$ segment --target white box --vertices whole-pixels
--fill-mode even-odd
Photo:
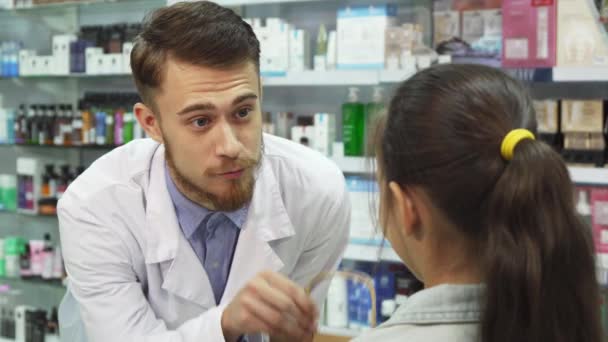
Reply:
[[[260,68],[262,76],[284,76],[289,68],[289,26],[281,22],[269,19],[270,26],[254,29],[260,43],[261,55]]]
[[[42,56],[42,57],[41,75],[50,75],[54,74],[54,69],[56,68],[55,57],[51,55],[47,56]]]
[[[73,35],[65,34],[63,35],[54,35],[52,38],[52,54],[55,60],[54,63],[54,67],[52,73],[56,75],[68,75],[70,72],[70,43],[77,41],[77,36]]]
[[[337,28],[337,69],[383,69],[385,62],[385,30],[396,22],[397,7],[393,5],[382,5],[380,6],[365,6],[349,7],[338,11]]]
[[[130,74],[132,73],[131,64],[131,53],[133,49],[134,45],[132,42],[125,42],[122,49],[123,63],[122,73],[126,74]]]
[[[123,73],[123,53],[115,53],[113,54],[108,54],[104,55],[104,74],[108,74],[115,75]]]
[[[350,240],[360,240],[368,242],[371,240],[377,240],[381,241],[382,237],[380,231],[376,231],[374,223],[371,216],[370,203],[370,199],[378,194],[377,184],[374,180],[363,177],[355,176],[347,176],[346,180],[351,206]]]
[[[95,75],[99,74],[102,64],[103,66],[103,61],[99,57],[103,55],[103,49],[95,47],[88,47],[85,51],[86,74],[91,75]],[[99,65],[101,61],[101,66]]]
[[[14,1],[12,0],[0,0],[0,9],[13,9],[14,7]]]
[[[313,145],[316,150],[327,156],[331,156],[333,151],[332,152],[332,147],[336,137],[336,124],[335,115],[326,113],[318,113],[314,115],[314,126],[315,128],[314,145]]]
[[[22,76],[28,76],[32,74],[31,65],[31,58],[36,55],[36,51],[32,50],[20,50],[19,53],[19,74]]]
[[[310,69],[310,42],[309,37],[307,32],[303,30],[291,30],[289,37],[290,37],[289,44],[289,70],[301,71]]]
[[[312,148],[314,146],[315,126],[294,126],[291,130],[291,140],[302,145]]]

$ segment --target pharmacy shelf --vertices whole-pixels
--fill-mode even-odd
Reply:
[[[608,186],[608,168],[600,168],[576,166],[569,166],[568,168],[571,176],[574,183],[583,184],[604,185]],[[367,159],[363,157],[333,157],[332,159],[344,173],[353,173],[362,174],[369,173],[372,169]]]
[[[355,86],[378,85],[384,83],[399,83],[413,76],[415,72],[400,70],[344,70],[316,71],[311,70],[307,71],[290,71],[280,75],[262,77],[263,87],[307,86]],[[77,79],[93,79],[124,78],[131,77],[131,74],[118,74],[92,75],[84,74],[24,76],[8,78],[0,78],[0,80],[28,80]]]
[[[404,81],[410,78],[418,72],[415,70],[383,70],[379,72],[379,83],[399,83]]]
[[[572,179],[574,183],[581,184],[604,185],[608,186],[608,168],[601,168],[583,167],[571,166],[568,168]]]
[[[345,328],[335,328],[324,326],[320,326],[318,331],[319,333],[320,334],[332,336],[345,337],[353,338],[358,336],[362,333],[361,332],[357,330]]]
[[[608,67],[554,67],[553,70],[553,81],[556,82],[608,82]]]
[[[380,261],[397,262],[403,262],[388,243],[381,244],[371,240],[367,243],[359,241],[352,241],[348,244],[343,256],[344,259],[359,261],[376,262]]]
[[[373,169],[373,159],[370,159],[362,157],[347,157],[342,156],[338,157],[332,157],[332,159],[344,173],[354,173],[363,174],[370,173]]]
[[[217,3],[223,6],[246,6],[250,5],[269,4],[294,3],[297,2],[319,2],[324,0],[216,0],[216,4]]]
[[[65,150],[73,149],[96,150],[111,150],[120,146],[114,145],[92,145],[70,146],[44,145],[17,144],[5,144],[0,146],[15,147],[31,148],[52,149],[67,149]]]
[[[268,77],[264,77],[262,82],[264,86],[268,87],[277,86],[335,86],[375,85],[379,84],[379,71],[357,71],[335,70],[329,71],[289,71],[284,76]]]
[[[15,340],[14,339],[10,339],[2,337],[0,337],[0,342],[15,342]]]
[[[14,287],[20,287],[24,285],[33,286],[42,286],[46,287],[53,288],[65,289],[66,287],[61,280],[46,280],[35,278],[30,279],[10,278],[5,278],[1,277],[0,280],[0,286],[4,285],[8,285]]]

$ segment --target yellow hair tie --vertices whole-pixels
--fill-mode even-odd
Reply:
[[[507,161],[509,161],[513,158],[514,150],[518,143],[523,140],[528,139],[536,140],[533,133],[526,129],[514,129],[507,134],[504,138],[502,142],[501,149],[501,154],[503,158]]]

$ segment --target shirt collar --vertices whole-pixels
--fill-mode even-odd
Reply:
[[[190,200],[178,190],[169,172],[167,165],[165,163],[165,178],[168,191],[173,203],[179,223],[185,235],[188,239],[195,233],[203,221],[210,215],[216,213]],[[248,211],[248,204],[232,212],[219,212],[221,213],[230,219],[230,220],[238,229],[242,229],[246,219]]]

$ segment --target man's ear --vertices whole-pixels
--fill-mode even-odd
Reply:
[[[134,105],[134,112],[137,119],[139,123],[145,131],[149,137],[156,141],[160,143],[164,143],[162,133],[160,128],[160,124],[159,119],[155,113],[148,107],[142,103],[138,103]]]

